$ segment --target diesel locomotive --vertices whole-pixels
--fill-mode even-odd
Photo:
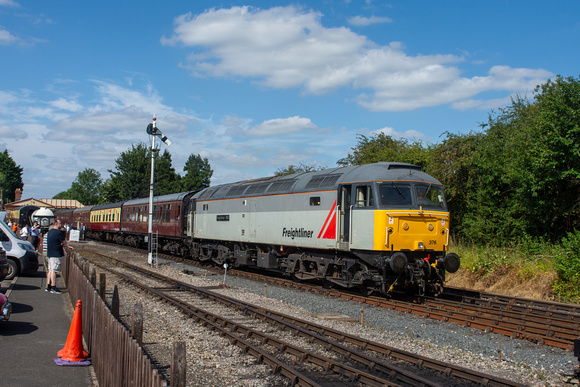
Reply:
[[[159,245],[164,251],[201,261],[234,267],[249,267],[277,272],[299,280],[319,280],[328,285],[359,289],[366,294],[376,293],[387,294],[395,290],[416,294],[441,294],[447,272],[454,273],[461,264],[458,255],[449,251],[449,215],[441,183],[422,171],[421,167],[409,164],[380,162],[372,164],[336,168],[320,171],[270,177],[214,186],[198,191],[155,197],[152,220]],[[56,216],[68,223],[83,223],[87,237],[134,246],[145,245],[148,222],[148,198],[57,212]]]

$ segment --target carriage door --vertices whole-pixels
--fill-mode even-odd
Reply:
[[[340,188],[340,207],[339,211],[340,217],[339,223],[340,227],[340,231],[339,248],[347,250],[349,249],[350,233],[351,205],[351,185],[342,185]]]

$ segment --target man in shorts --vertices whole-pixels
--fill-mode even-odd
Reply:
[[[56,286],[56,274],[61,272],[61,262],[64,255],[64,251],[63,247],[67,245],[64,234],[60,229],[62,223],[56,218],[51,228],[47,234],[47,246],[46,255],[48,259],[47,284],[45,291],[55,294],[63,294]]]

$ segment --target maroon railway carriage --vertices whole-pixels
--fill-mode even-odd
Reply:
[[[54,212],[56,219],[60,220],[62,225],[74,223],[74,215],[73,213],[74,209],[58,209],[60,210],[55,210]]]
[[[93,207],[94,206],[85,206],[87,207],[78,208],[73,211],[73,217],[75,221],[76,223],[77,221],[77,229],[80,229],[80,225],[84,225],[86,230],[90,228],[90,212]]]
[[[154,197],[152,219],[152,233],[158,237],[160,246],[171,253],[178,254],[183,254],[183,245],[180,240],[184,234],[184,228],[186,224],[186,210],[183,203],[189,203],[189,199],[195,192],[185,192]],[[148,234],[149,214],[149,198],[142,198],[128,201],[123,203],[121,214],[121,230],[124,235],[126,245],[140,246],[145,244],[145,238]]]
[[[94,207],[90,206],[80,208],[72,209],[62,209],[55,212],[56,219],[60,219],[62,224],[72,224],[75,228],[75,229],[79,230],[81,225],[83,225],[87,228],[89,228],[90,218],[90,211]]]

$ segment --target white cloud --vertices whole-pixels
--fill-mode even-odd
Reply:
[[[0,0],[0,6],[13,7],[19,7],[19,4],[16,2],[12,0]]]
[[[355,26],[368,26],[374,24],[391,23],[392,19],[388,17],[379,17],[372,15],[374,16],[369,17],[359,16],[358,15],[352,17],[348,19],[348,23]]]
[[[396,139],[403,138],[413,140],[420,140],[425,138],[425,135],[423,133],[413,130],[409,130],[402,133],[399,132],[390,127],[385,127],[378,130],[372,131],[368,134],[373,135],[377,135],[380,133],[382,133]]]
[[[370,111],[402,111],[440,105],[460,106],[480,93],[491,90],[510,94],[535,87],[553,74],[545,70],[515,69],[504,66],[491,67],[487,76],[467,78],[461,76],[461,71],[455,64],[464,61],[463,57],[452,55],[424,55],[410,56],[404,53],[404,45],[398,41],[382,47],[347,28],[326,28],[321,23],[322,16],[319,12],[308,11],[292,6],[271,8],[266,10],[245,6],[226,9],[211,9],[197,15],[187,14],[175,18],[174,36],[161,38],[163,44],[195,47],[195,52],[188,56],[188,62],[181,65],[197,76],[230,77],[248,78],[270,88],[302,88],[305,93],[320,94],[343,88],[358,92],[351,99]],[[388,22],[385,18],[359,18],[350,20],[355,23]]]
[[[18,38],[13,35],[8,31],[4,29],[0,29],[0,45],[9,45],[17,42]]]
[[[5,139],[7,138],[22,139],[26,139],[28,134],[24,131],[20,130],[4,125],[0,125],[0,137]]]
[[[78,112],[82,110],[83,106],[77,102],[75,101],[70,101],[63,98],[58,98],[60,99],[50,102],[50,105],[57,109],[64,110],[72,112]]]
[[[265,136],[278,136],[296,132],[317,129],[316,125],[312,123],[310,119],[296,116],[292,117],[271,119],[254,126],[247,131],[248,135],[264,137]]]

